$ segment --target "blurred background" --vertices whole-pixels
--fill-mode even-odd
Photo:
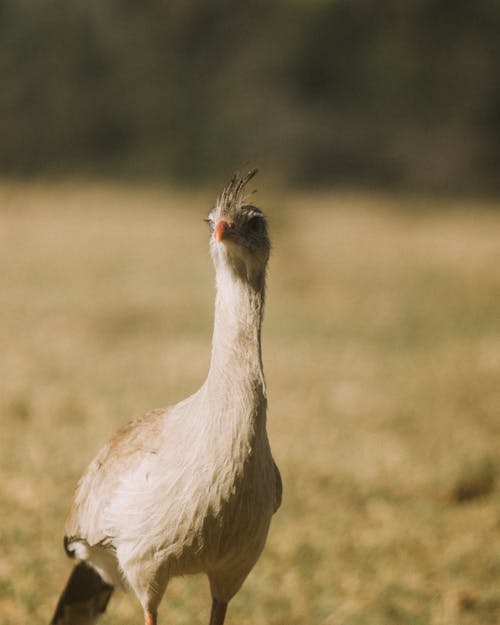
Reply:
[[[500,4],[491,0],[412,0],[402,3],[391,1],[265,0],[237,3],[226,0],[143,1],[125,0],[0,0],[0,172],[18,175],[92,173],[168,179],[190,184],[218,178],[249,158],[288,183],[305,186],[339,183],[372,184],[444,191],[499,191],[500,147]]]
[[[204,218],[231,172],[258,165],[256,202],[269,216],[272,245],[262,349],[269,392],[268,430],[284,483],[284,498],[262,557],[228,610],[229,625],[499,625],[500,609],[500,4],[493,0],[326,1],[132,0],[0,0],[0,625],[48,624],[71,565],[62,549],[63,522],[73,489],[86,464],[118,427],[147,410],[181,400],[202,384],[209,362],[214,289]],[[209,594],[205,578],[174,579],[161,607],[160,622],[187,625],[208,622]],[[143,617],[136,598],[117,591],[102,625],[137,625]]]

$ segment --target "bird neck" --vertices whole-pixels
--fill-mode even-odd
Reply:
[[[217,291],[216,296],[213,339],[211,361],[208,382],[211,388],[222,395],[229,393],[234,396],[240,391],[246,396],[250,393],[249,402],[254,395],[265,398],[265,384],[263,372],[261,350],[261,331],[264,303],[265,280],[263,275],[261,279],[251,282],[235,275],[230,268],[219,267],[216,276]]]

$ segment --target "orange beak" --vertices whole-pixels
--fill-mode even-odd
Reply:
[[[217,242],[219,242],[226,238],[231,234],[232,227],[226,220],[222,220],[218,222],[215,231],[215,237]]]

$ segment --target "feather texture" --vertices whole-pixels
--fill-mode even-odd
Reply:
[[[80,480],[69,511],[65,529],[69,551],[94,567],[106,584],[113,585],[125,582],[133,588],[145,610],[155,613],[171,576],[203,572],[208,575],[213,597],[226,604],[238,590],[262,551],[271,519],[281,500],[281,478],[272,457],[266,430],[267,397],[261,358],[261,327],[264,303],[265,275],[269,246],[266,231],[265,240],[256,253],[210,239],[211,250],[216,271],[216,301],[212,353],[209,372],[204,383],[196,393],[172,407],[153,411],[125,426],[102,448]],[[256,172],[251,172],[245,177],[232,179],[218,200],[213,219],[239,215],[244,185]]]

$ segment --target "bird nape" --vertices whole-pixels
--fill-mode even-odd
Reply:
[[[210,248],[216,275],[215,317],[209,370],[203,385],[192,395],[175,405],[155,410],[124,426],[103,446],[82,476],[72,500],[65,527],[65,549],[77,561],[51,621],[52,625],[91,625],[105,610],[115,585],[129,585],[142,605],[145,625],[156,625],[158,607],[172,576],[203,573],[208,577],[212,598],[210,625],[223,625],[228,602],[236,594],[259,557],[266,541],[271,518],[281,503],[281,477],[270,450],[266,427],[267,395],[261,356],[261,334],[267,265],[271,249],[265,213],[245,201],[245,185],[256,174],[256,169],[243,176],[236,173],[226,186],[207,217],[210,233]]]

